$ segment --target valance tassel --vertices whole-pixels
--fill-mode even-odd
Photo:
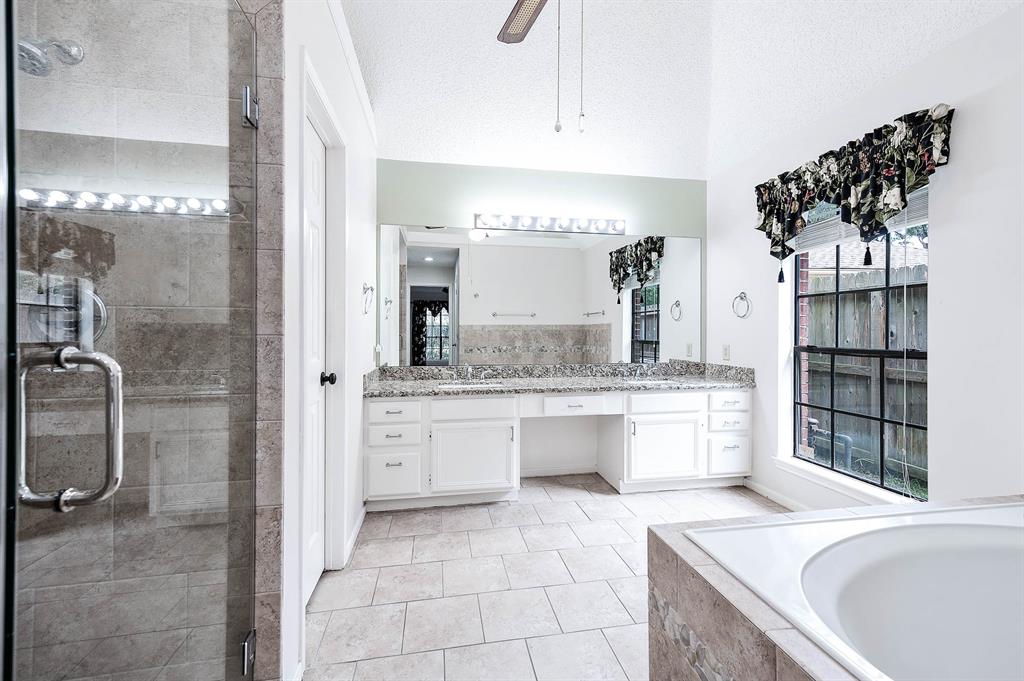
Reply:
[[[872,258],[871,254],[870,247],[866,245],[863,263],[864,266],[872,266]]]
[[[785,281],[783,268],[780,263],[780,268],[778,276],[778,283],[784,283]]]

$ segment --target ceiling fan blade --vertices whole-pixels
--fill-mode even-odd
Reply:
[[[518,43],[523,41],[548,0],[517,0],[516,3],[497,37],[499,41],[506,43]]]

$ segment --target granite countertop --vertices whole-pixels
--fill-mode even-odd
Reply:
[[[383,380],[375,377],[366,382],[363,395],[367,398],[385,398],[439,396],[493,395],[544,393],[654,392],[728,390],[743,390],[755,388],[753,380],[730,378],[715,378],[702,375],[668,375],[638,379],[619,376],[558,376],[536,377],[500,377],[470,380],[460,379],[426,380],[422,379],[406,380]],[[458,388],[444,388],[440,386],[458,384]]]

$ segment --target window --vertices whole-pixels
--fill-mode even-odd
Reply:
[[[658,361],[659,355],[659,284],[650,284],[644,287],[633,289],[632,294],[632,306],[631,363],[654,363]]]
[[[797,257],[795,309],[795,456],[880,487],[920,499],[927,499],[927,306],[928,226],[924,223],[880,238],[870,244],[873,265],[863,266],[865,245],[858,242],[813,248]]]
[[[425,358],[428,363],[435,362],[443,362],[450,359],[449,314],[447,309],[442,308],[436,315],[428,310],[426,316],[426,322],[424,331],[426,351]]]

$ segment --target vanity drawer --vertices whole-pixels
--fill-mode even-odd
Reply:
[[[656,413],[702,411],[706,404],[706,394],[702,392],[696,393],[680,392],[665,394],[630,394],[630,413]]]
[[[419,494],[421,485],[420,456],[418,452],[391,454],[373,454],[367,457],[367,496],[372,497]]]
[[[746,475],[750,473],[751,461],[750,441],[749,437],[720,435],[708,437],[708,475]]]
[[[432,400],[431,407],[431,419],[435,421],[442,420],[499,419],[504,418],[514,418],[516,414],[515,398],[468,398],[464,399]]]
[[[394,446],[415,445],[421,443],[421,424],[415,424],[387,425],[374,425],[369,427],[368,445],[373,446]]]
[[[713,392],[709,394],[709,409],[712,411],[750,411],[751,396],[750,392],[737,392]]]
[[[417,401],[409,402],[372,402],[368,404],[368,423],[388,423],[419,422],[421,418],[421,404]]]
[[[709,431],[713,432],[732,431],[750,431],[751,419],[749,412],[713,412],[709,414]]]
[[[603,396],[597,395],[585,395],[581,396],[566,396],[544,397],[544,416],[559,416],[603,414],[605,410],[605,401]]]

